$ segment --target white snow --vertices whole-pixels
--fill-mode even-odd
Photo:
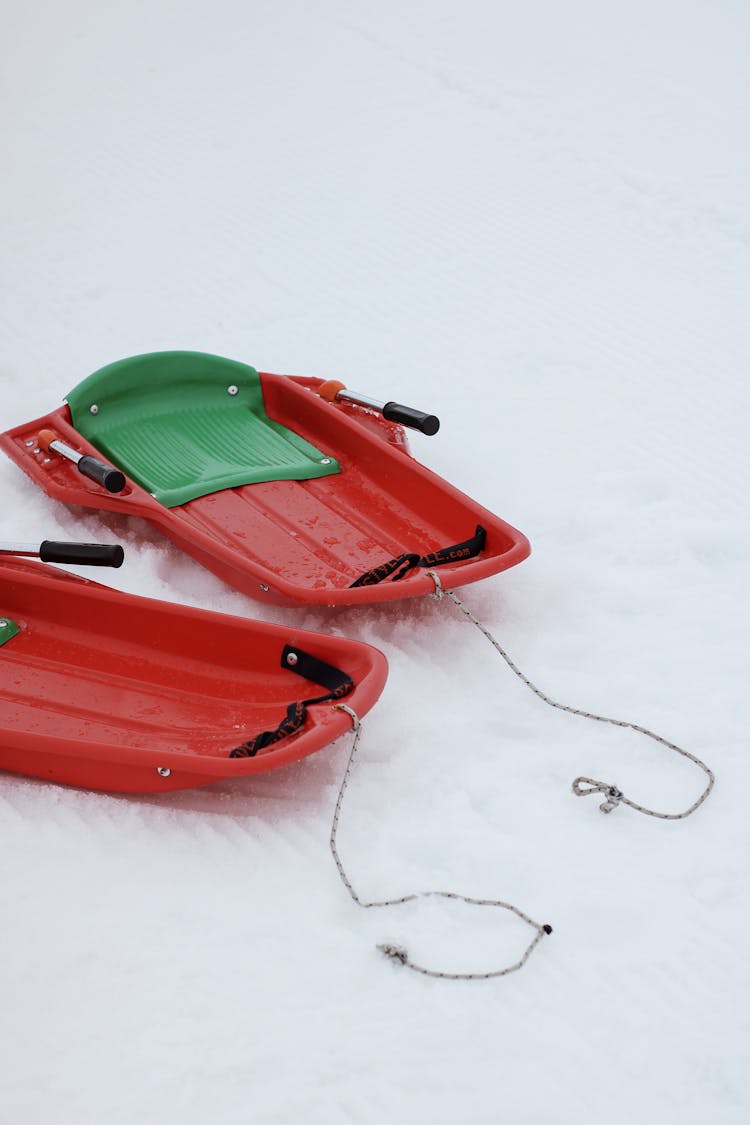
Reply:
[[[533,3],[364,0],[64,3],[5,4],[0,31],[0,324],[0,429],[46,414],[85,375],[118,357],[161,348],[195,348],[235,357],[267,370],[319,375],[438,413],[440,435],[411,441],[418,458],[530,535],[534,554],[525,564],[462,595],[529,675],[556,700],[646,725],[704,758],[717,773],[716,791],[692,818],[669,824],[620,808],[607,818],[569,789],[577,773],[615,782],[636,801],[674,812],[690,804],[703,786],[699,770],[641,737],[553,712],[533,697],[447,602],[344,611],[268,609],[229,589],[142,524],[66,509],[48,499],[3,457],[2,539],[80,538],[122,541],[127,564],[105,580],[128,591],[351,635],[383,648],[392,669],[384,697],[368,719],[340,827],[339,850],[362,897],[387,897],[434,886],[512,902],[555,928],[521,972],[485,984],[432,981],[387,962],[373,947],[383,939],[405,944],[416,959],[448,969],[494,968],[518,957],[531,932],[511,916],[433,901],[386,911],[361,911],[346,895],[328,850],[328,831],[350,740],[275,775],[161,798],[123,798],[69,790],[6,774],[0,780],[2,851],[0,1122],[4,1125],[258,1123],[664,1123],[733,1125],[750,1121],[748,922],[748,492],[750,209],[748,7],[738,0]]]

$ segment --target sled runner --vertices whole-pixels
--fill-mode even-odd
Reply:
[[[186,552],[234,587],[254,597],[282,604],[348,605],[393,600],[433,592],[434,584],[427,571],[439,566],[444,584],[454,588],[494,574],[522,561],[530,551],[525,536],[416,461],[409,453],[402,423],[434,434],[438,419],[392,402],[383,405],[332,382],[260,373],[245,364],[198,352],[163,352],[131,357],[97,371],[68,394],[65,406],[0,436],[1,447],[51,496],[70,504],[129,514],[146,519]]]
[[[363,715],[378,699],[388,674],[385,656],[367,644],[136,597],[15,555],[20,552],[58,561],[120,565],[122,548],[87,545],[84,551],[68,545],[44,544],[37,550],[13,546],[0,549],[0,769],[88,788],[120,792],[157,792],[205,785],[218,779],[241,777],[273,769],[318,751],[352,727],[348,715],[335,707],[339,698]]]

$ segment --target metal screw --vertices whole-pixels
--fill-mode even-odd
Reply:
[[[238,389],[239,389],[237,385],[230,385],[227,389],[229,395],[234,396],[238,394]]]
[[[331,463],[331,458],[325,457],[321,459],[320,463],[324,465],[327,465]]]
[[[98,414],[99,410],[99,406],[96,404],[92,404],[90,407],[90,412],[93,416],[94,415]]]
[[[169,777],[171,774],[171,769],[167,767],[157,767],[157,773],[162,777]]]
[[[0,628],[6,628],[8,625],[8,621],[3,619],[1,620],[0,621]]]
[[[268,592],[270,587],[266,584],[262,583],[259,584],[261,590],[264,592]]]
[[[35,445],[36,443],[35,439],[29,439],[24,442],[27,447],[31,447]]]
[[[290,666],[295,666],[298,662],[298,655],[293,652],[288,653],[286,658],[287,662]]]

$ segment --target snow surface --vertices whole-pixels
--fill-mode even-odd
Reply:
[[[408,973],[373,950],[382,939],[405,943],[415,958],[450,969],[493,968],[517,957],[530,932],[513,917],[431,902],[389,911],[360,911],[344,892],[327,847],[331,815],[350,740],[273,776],[160,798],[113,798],[4,775],[0,787],[3,876],[0,1122],[4,1125],[266,1123],[740,1123],[750,1121],[748,921],[748,494],[750,190],[748,59],[750,11],[744,2],[435,0],[105,3],[5,2],[0,33],[2,172],[0,179],[1,428],[44,414],[92,369],[135,352],[176,347],[215,351],[273,371],[320,375],[436,412],[444,422],[438,437],[412,439],[415,455],[530,535],[534,555],[517,569],[466,591],[465,599],[536,682],[558,700],[645,724],[703,757],[717,771],[716,791],[694,817],[670,824],[621,808],[607,818],[569,789],[579,772],[615,782],[637,801],[676,812],[698,796],[703,778],[696,768],[638,736],[553,712],[529,694],[451,605],[425,601],[362,611],[269,609],[231,590],[142,525],[55,506],[3,457],[3,539],[120,539],[127,564],[105,580],[129,591],[356,636],[383,648],[392,669],[384,697],[368,719],[338,841],[355,886],[367,898],[437,887],[510,900],[555,928],[519,974],[486,983],[444,983]]]

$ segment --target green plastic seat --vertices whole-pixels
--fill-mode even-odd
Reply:
[[[168,351],[135,356],[105,366],[88,377],[66,396],[74,426],[90,443],[168,508],[220,490],[263,481],[312,479],[340,472],[339,464],[286,427],[267,418],[258,371],[247,365],[215,355],[186,351]]]

